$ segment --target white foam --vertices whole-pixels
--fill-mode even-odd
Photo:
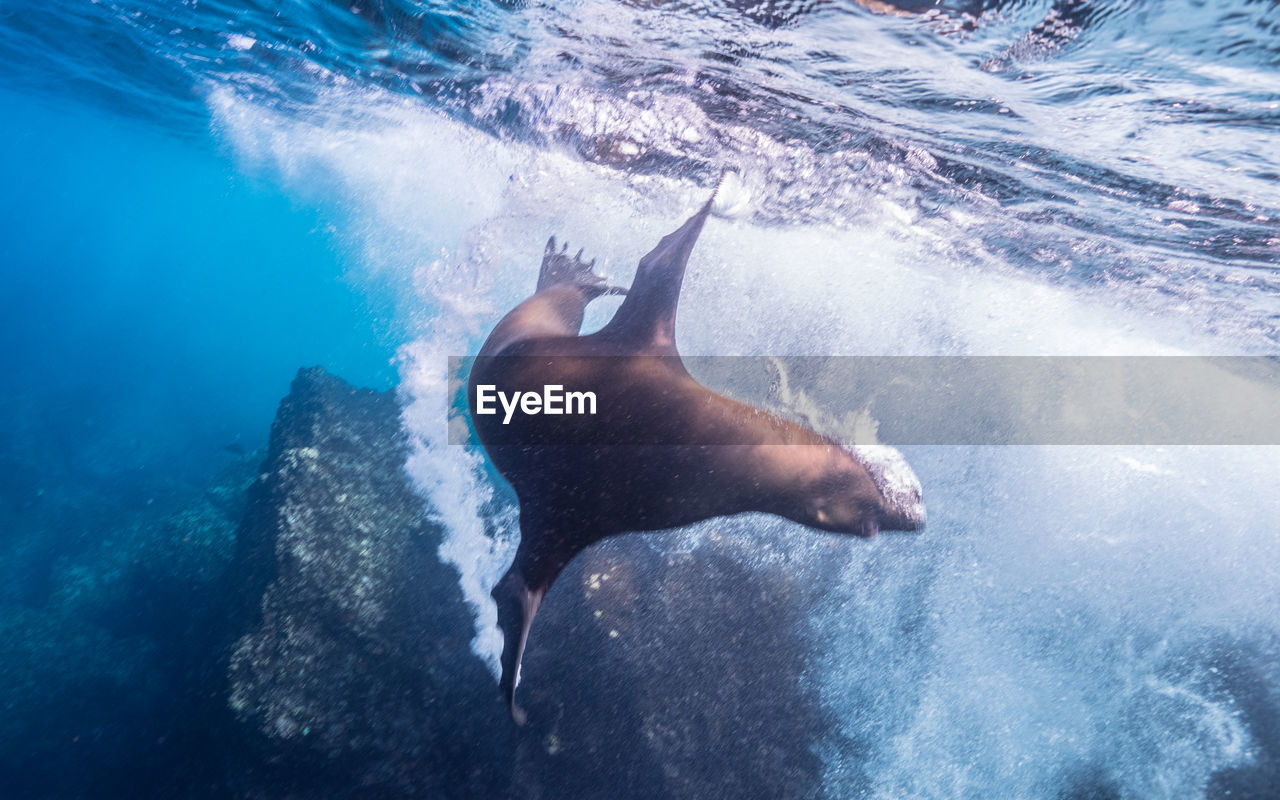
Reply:
[[[738,171],[732,170],[724,173],[715,191],[712,206],[713,215],[726,219],[738,219],[747,217],[752,209],[752,193]]]
[[[226,40],[227,46],[235,50],[242,51],[248,51],[257,43],[256,39],[245,35],[232,33],[226,35]]]

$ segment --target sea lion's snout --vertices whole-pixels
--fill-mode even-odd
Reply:
[[[916,531],[924,528],[926,517],[922,488],[919,480],[900,452],[894,448],[883,445],[854,445],[845,447],[855,460],[866,469],[882,498],[882,503],[878,521],[878,529],[900,531]]]
[[[922,503],[917,502],[914,506],[904,511],[904,510],[886,503],[877,520],[878,529],[899,532],[915,532],[921,530],[924,526],[924,511]]]

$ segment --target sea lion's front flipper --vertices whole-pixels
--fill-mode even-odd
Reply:
[[[556,285],[567,284],[589,290],[593,295],[608,294],[626,294],[626,290],[618,287],[609,286],[604,278],[594,273],[595,258],[588,262],[582,260],[583,249],[574,256],[569,256],[567,243],[557,251],[555,237],[551,236],[545,248],[536,290],[541,291]]]
[[[631,345],[637,349],[676,354],[674,328],[680,291],[689,256],[700,234],[712,204],[711,199],[677,230],[663,238],[656,247],[641,259],[636,275],[626,299],[609,324],[601,331],[601,335]]]

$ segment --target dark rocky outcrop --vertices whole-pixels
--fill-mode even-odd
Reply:
[[[229,652],[227,698],[243,740],[232,765],[236,794],[245,797],[517,797],[521,798],[802,797],[815,794],[820,769],[810,747],[823,722],[803,687],[803,614],[820,558],[765,570],[748,565],[744,524],[728,522],[690,547],[688,535],[627,536],[594,547],[571,565],[544,603],[527,656],[522,694],[531,722],[518,730],[507,718],[492,677],[468,647],[474,630],[453,571],[436,557],[441,535],[403,473],[406,451],[393,396],[352,388],[317,368],[301,371],[273,426],[270,452],[251,495],[232,576],[244,623]]]
[[[441,534],[427,519],[423,502],[410,491],[402,469],[407,455],[394,396],[351,387],[317,368],[300,372],[273,425],[268,456],[250,497],[232,573],[232,590],[242,601],[243,631],[230,646],[227,702],[248,739],[232,767],[236,794],[247,797],[349,797],[359,790],[384,796],[494,797],[503,789],[510,736],[486,668],[469,651],[471,623],[453,572],[435,557]]]
[[[815,562],[751,567],[751,543],[746,526],[728,521],[683,552],[670,534],[624,537],[603,543],[578,557],[547,597],[525,662],[523,696],[530,719],[515,762],[518,796],[594,798],[717,797],[799,798],[816,795],[821,765],[810,749],[827,725],[800,681],[806,665],[803,610],[814,597]]]

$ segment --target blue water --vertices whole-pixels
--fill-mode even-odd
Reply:
[[[734,215],[708,225],[681,304],[681,349],[706,354],[1276,354],[1280,341],[1280,7],[1275,2],[1163,0],[902,3],[912,14],[879,14],[853,3],[594,3],[232,2],[131,0],[42,3],[13,0],[0,6],[1,348],[0,513],[6,608],[38,607],[101,526],[199,492],[216,471],[263,444],[273,410],[297,367],[317,363],[357,384],[400,388],[415,449],[409,473],[451,531],[442,556],[456,565],[477,617],[475,652],[492,660],[495,640],[485,596],[511,549],[483,520],[491,479],[475,455],[444,444],[443,358],[473,351],[498,315],[528,292],[540,244],[552,233],[589,248],[616,279],[731,167],[746,187]],[[845,581],[812,617],[812,680],[834,720],[820,752],[831,797],[1067,797],[1200,797],[1222,792],[1224,772],[1277,761],[1272,710],[1280,699],[1276,453],[1265,448],[1059,448],[1000,450],[933,448],[911,452],[932,513],[925,537],[851,548]],[[1222,652],[1258,653],[1247,669],[1228,670]]]
[[[387,386],[393,380],[391,326],[378,320],[376,302],[344,281],[347,257],[316,209],[296,202],[267,183],[244,174],[214,142],[175,138],[167,131],[62,98],[34,98],[10,93],[0,95],[0,157],[7,185],[0,207],[5,223],[3,294],[6,300],[0,366],[6,386],[6,439],[29,459],[68,460],[67,468],[93,473],[143,468],[195,478],[221,457],[220,447],[241,439],[248,450],[262,445],[276,402],[286,393],[291,372],[301,364],[330,363],[368,383]]]

